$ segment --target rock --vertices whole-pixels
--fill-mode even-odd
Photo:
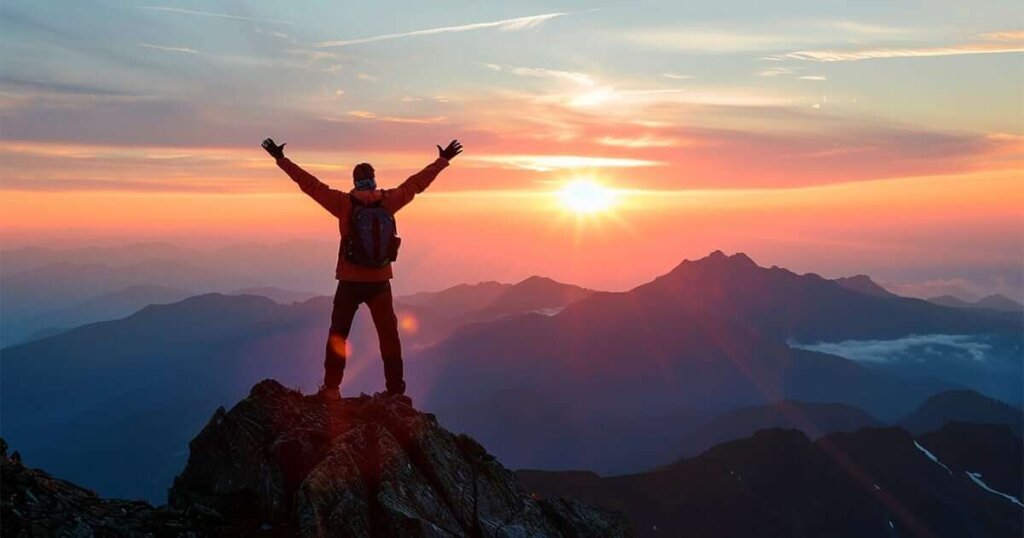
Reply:
[[[189,462],[168,493],[171,507],[184,511],[201,508],[218,512],[237,524],[250,520],[254,526],[265,524],[281,533],[305,536],[522,537],[631,536],[629,525],[622,515],[560,499],[537,500],[525,494],[515,477],[471,438],[453,434],[440,426],[433,415],[417,412],[407,399],[379,395],[345,399],[331,403],[288,389],[269,379],[254,386],[249,396],[227,412],[220,408],[190,445]]]
[[[94,492],[65,481],[54,478],[40,470],[27,468],[17,459],[6,455],[7,442],[0,441],[0,494],[0,536],[9,537],[67,536],[71,537],[102,536],[143,536],[188,538],[202,536],[232,536],[231,530],[217,514],[196,512],[183,512],[164,507],[156,508],[144,501],[108,500],[99,498]]]

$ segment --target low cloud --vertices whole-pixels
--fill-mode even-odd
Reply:
[[[793,347],[841,356],[858,362],[879,363],[888,363],[915,360],[920,361],[938,357],[955,358],[979,362],[984,362],[994,347],[985,341],[984,336],[968,335],[929,334],[931,335],[912,335],[901,338],[888,340],[848,340],[834,343],[824,342],[810,344],[790,343]]]

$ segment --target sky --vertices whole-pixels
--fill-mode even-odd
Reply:
[[[922,296],[952,291],[970,297],[998,291],[1022,300],[1024,182],[1022,178],[1024,10],[1018,2],[888,1],[673,2],[246,2],[242,1],[40,2],[6,0],[0,6],[0,232],[5,247],[167,239],[192,244],[331,238],[337,232],[330,216],[302,196],[258,146],[265,136],[287,144],[286,155],[329,184],[347,191],[354,163],[371,161],[383,186],[392,186],[436,158],[436,145],[458,137],[467,149],[423,196],[399,215],[399,227],[417,269],[439,277],[415,279],[426,288],[462,281],[509,280],[539,273],[602,289],[626,289],[712,250],[744,251],[761,263],[834,276],[866,272],[900,292]],[[609,208],[580,215],[560,192],[570,182],[600,185],[613,198]]]

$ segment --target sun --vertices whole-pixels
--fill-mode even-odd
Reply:
[[[557,193],[558,198],[563,207],[570,212],[578,214],[593,214],[608,210],[615,204],[617,197],[615,191],[589,179],[575,179],[565,184]]]

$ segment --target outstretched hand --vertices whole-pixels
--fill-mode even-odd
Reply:
[[[436,145],[439,152],[439,156],[444,159],[449,161],[458,155],[462,152],[462,144],[457,140],[452,140],[443,150],[440,145]]]
[[[270,138],[268,138],[263,141],[261,145],[267,152],[269,154],[276,159],[284,159],[283,147],[287,144],[285,143],[278,145]]]

